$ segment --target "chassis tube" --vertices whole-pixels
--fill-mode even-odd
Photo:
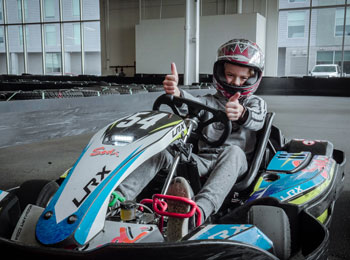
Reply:
[[[167,192],[171,182],[175,174],[176,170],[177,167],[181,157],[181,153],[179,152],[178,152],[175,157],[172,166],[168,175],[166,179],[165,183],[161,192],[161,194],[166,195]],[[188,131],[186,136],[184,137],[183,142],[186,143],[188,138],[191,134],[193,130],[197,127],[197,122],[193,119],[188,119],[190,120],[186,120],[188,125],[187,124]]]

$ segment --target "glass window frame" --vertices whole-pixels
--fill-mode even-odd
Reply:
[[[3,0],[0,0],[0,24],[3,24],[4,22],[3,6]]]
[[[286,28],[281,39],[277,40],[282,44],[278,45],[278,49],[283,48],[293,48],[294,45],[284,46],[286,41],[292,41],[292,44],[295,44],[295,47],[299,46],[303,41],[307,41],[306,48],[307,46],[307,68],[304,75],[305,76],[309,75],[309,66],[312,66],[314,60],[316,64],[316,55],[310,52],[314,47],[311,36],[312,24],[313,15],[312,14],[314,10],[323,9],[327,9],[344,8],[348,8],[345,16],[342,21],[345,22],[345,29],[350,26],[350,0],[344,1],[344,4],[337,3],[325,5],[316,5],[310,0],[308,6],[299,6],[293,5],[297,2],[291,3],[288,0],[288,4],[279,5],[284,7],[279,9],[279,13],[294,11],[305,11],[307,15],[305,17],[305,25],[304,40],[299,40],[303,38],[294,37],[290,39],[288,30],[289,26],[288,19],[288,15],[284,19]],[[342,57],[341,66],[342,76],[346,75],[344,71],[345,53],[349,51],[349,50],[343,46],[349,46],[348,39],[348,35],[335,36],[336,32],[336,22],[334,22],[334,38],[338,38],[338,42],[342,42],[338,45],[338,49],[340,46],[342,53]],[[282,52],[281,61],[282,63],[283,61],[287,69],[289,67],[288,62]],[[283,69],[279,72],[283,72],[279,76],[292,76],[294,75],[289,75],[288,71],[284,71]],[[347,43],[348,44],[344,43],[346,38]],[[334,17],[334,21],[337,19]],[[337,24],[340,24],[339,20]],[[332,31],[330,31],[330,32],[332,36]],[[350,75],[348,72],[347,75]],[[346,60],[346,62],[350,62]]]
[[[288,39],[298,39],[305,38],[305,34],[306,30],[305,29],[306,25],[305,22],[306,16],[306,12],[302,10],[301,11],[297,10],[298,11],[292,11],[288,12],[287,17],[287,33]],[[293,13],[301,13],[299,14],[303,13],[304,17],[303,22],[303,36],[297,36],[291,37],[289,36],[290,30],[291,25],[290,24],[291,21],[289,19],[289,15]],[[296,21],[300,21],[302,20],[298,20]],[[295,22],[294,20],[293,22]]]
[[[72,16],[75,17],[80,17],[80,12],[81,14],[80,9],[80,0],[72,0]],[[77,10],[75,10],[77,4],[78,7],[78,13],[76,13]]]
[[[55,11],[54,0],[45,0],[43,1],[44,9],[44,14],[45,18],[50,19],[50,18],[54,18],[55,16]],[[50,5],[47,3],[52,3],[52,6],[48,6]],[[52,15],[51,13],[52,11]]]
[[[334,37],[343,37],[344,27],[344,20],[345,8],[338,8],[336,9],[335,18],[334,33]],[[350,36],[350,23],[345,23],[345,32],[345,37],[349,37]],[[347,18],[350,22],[350,14],[347,10],[345,20],[347,20]],[[342,35],[337,34],[337,26],[340,26],[341,28],[340,34]],[[337,17],[337,13],[340,13],[337,11],[342,11],[342,17]],[[340,19],[341,23],[337,24],[337,20]],[[348,31],[347,30],[347,26],[349,29]],[[349,34],[346,34],[347,32]]]
[[[45,27],[45,46],[51,47],[49,46],[55,46],[57,41],[56,33],[57,33],[55,24],[46,24]]]
[[[0,43],[5,46],[5,53],[7,66],[6,67],[7,74],[11,73],[10,55],[8,33],[9,26],[17,25],[21,27],[22,33],[24,29],[27,33],[26,26],[29,25],[40,25],[41,35],[40,33],[41,41],[42,69],[42,74],[45,75],[49,73],[46,69],[46,54],[54,52],[47,36],[47,32],[45,29],[46,25],[56,25],[56,43],[59,41],[58,51],[60,54],[60,64],[61,62],[60,74],[64,76],[65,70],[65,58],[64,31],[64,24],[69,23],[79,24],[80,30],[83,26],[84,22],[96,22],[101,23],[100,16],[93,18],[87,17],[83,19],[84,1],[80,0],[76,0],[75,5],[79,4],[79,15],[72,10],[72,13],[79,19],[68,20],[64,20],[63,15],[62,1],[59,1],[59,10],[55,9],[55,15],[57,18],[57,11],[59,14],[59,19],[58,21],[46,19],[45,12],[46,14],[45,3],[48,4],[47,0],[40,0],[39,5],[40,21],[29,21],[25,20],[28,10],[22,10],[22,7],[29,6],[26,0],[19,0],[14,3],[18,5],[18,10],[9,11],[6,5],[3,11],[4,1],[0,0],[0,10],[2,11],[3,21],[1,20],[0,25],[4,27],[2,38],[5,43]],[[74,44],[79,45],[81,60],[81,74],[85,74],[84,69],[84,57],[85,53],[84,46],[84,32],[79,32],[79,39],[74,39]],[[28,73],[28,69],[26,65],[28,60],[28,56],[26,35],[23,34],[16,37],[20,37],[19,43],[23,46],[24,73]],[[21,21],[18,20],[9,22],[6,18],[8,13],[14,12],[15,17],[20,10]],[[95,51],[99,52],[101,57],[101,46],[97,46]],[[100,68],[97,68],[96,73],[100,75],[101,71]],[[56,0],[52,0],[52,3],[55,7],[57,4]],[[96,4],[100,9],[100,1],[96,0]],[[78,31],[73,35],[78,36]],[[73,8],[74,4],[72,0],[71,4]],[[49,43],[49,48],[47,48],[47,43]],[[60,37],[57,39],[58,33]],[[48,17],[52,19],[52,16]]]
[[[288,0],[288,3],[291,4],[296,4],[306,2],[306,0]]]

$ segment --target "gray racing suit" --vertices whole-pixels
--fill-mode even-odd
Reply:
[[[232,132],[222,146],[213,148],[200,141],[199,144],[198,154],[193,154],[193,158],[197,163],[198,170],[200,176],[209,176],[199,193],[195,195],[194,199],[203,212],[206,218],[218,211],[227,195],[230,191],[235,183],[238,177],[246,172],[248,168],[247,158],[251,156],[254,150],[256,141],[256,131],[260,130],[263,126],[267,110],[265,101],[258,96],[252,95],[242,101],[242,105],[246,108],[246,113],[244,122],[232,122]],[[173,157],[169,152],[165,150],[152,157],[138,168],[131,174],[118,186],[117,191],[127,199],[134,199],[153,178],[160,169],[164,168],[168,168],[172,165]],[[225,106],[228,100],[218,92],[214,95],[209,94],[202,97],[194,97],[189,93],[181,90],[181,96],[185,98],[201,102],[208,106],[218,109],[225,110]],[[206,128],[206,133],[209,138],[214,140],[221,136],[223,128],[220,124],[211,124]],[[204,118],[210,116],[203,113]],[[184,112],[183,108],[179,109]]]

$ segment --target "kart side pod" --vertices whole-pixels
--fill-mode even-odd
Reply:
[[[309,213],[296,205],[286,203],[282,203],[275,198],[267,197],[255,200],[235,209],[219,220],[219,224],[246,223],[253,224],[267,236],[272,241],[274,254],[281,260],[288,259],[292,259],[296,256],[297,259],[327,259],[328,246],[329,242],[329,232],[327,228],[318,221]]]
[[[83,151],[80,157],[72,168],[57,192],[41,215],[36,226],[36,237],[41,244],[51,246],[75,245],[80,247],[86,244],[104,228],[109,201],[111,194],[123,180],[139,166],[154,155],[165,149],[171,144],[177,140],[185,137],[187,133],[187,128],[181,117],[166,112],[148,111],[134,113],[116,121],[97,132]]]

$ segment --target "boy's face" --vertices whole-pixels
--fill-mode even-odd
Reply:
[[[231,64],[229,63],[225,63],[224,66],[224,72],[227,83],[233,85],[237,86],[241,86],[249,79],[250,75],[250,70],[249,68]]]

